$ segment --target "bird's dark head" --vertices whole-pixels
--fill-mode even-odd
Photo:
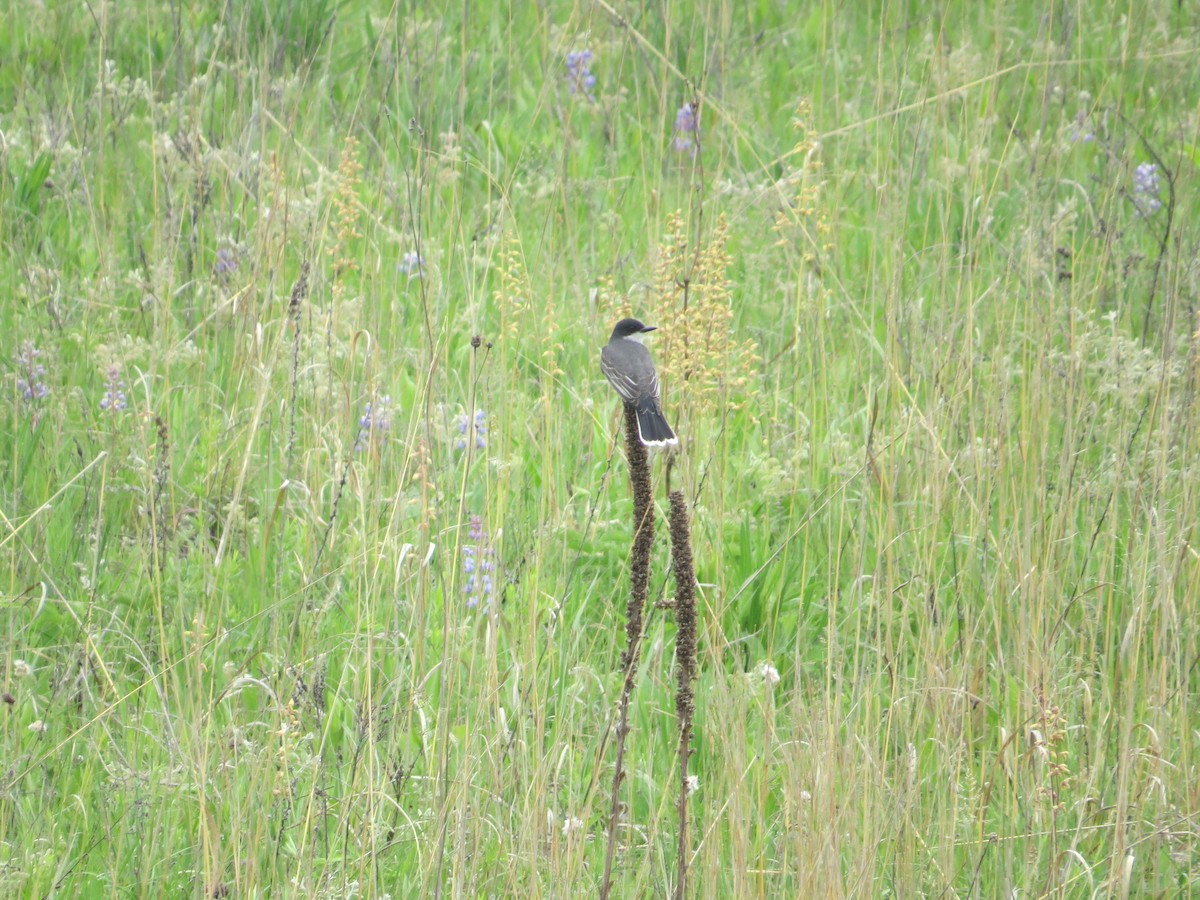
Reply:
[[[625,318],[616,323],[610,339],[627,338],[655,330],[657,326],[649,326],[634,318]]]

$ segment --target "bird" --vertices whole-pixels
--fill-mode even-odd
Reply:
[[[634,318],[625,318],[616,323],[608,343],[601,351],[601,369],[624,403],[635,408],[639,438],[644,445],[654,447],[677,445],[678,439],[662,412],[659,394],[659,380],[648,350],[642,343],[642,335],[657,329]]]

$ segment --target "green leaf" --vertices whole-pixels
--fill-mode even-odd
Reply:
[[[44,188],[52,167],[53,157],[48,153],[43,152],[34,159],[22,178],[18,187],[17,195],[20,205],[30,212],[36,212],[39,194]]]

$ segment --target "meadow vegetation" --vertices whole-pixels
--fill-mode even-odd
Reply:
[[[1200,876],[1200,221],[1200,24],[1194,3],[790,3],[695,0],[452,4],[266,1],[6,3],[0,7],[0,895],[31,897],[565,897],[599,892],[611,826],[613,897],[667,897],[678,888],[680,774],[672,618],[665,457],[651,457],[658,522],[615,821],[610,798],[633,528],[619,403],[599,370],[599,349],[623,314],[651,322],[665,410],[682,444],[670,474],[676,525],[693,541],[696,639],[687,895],[698,897],[1186,897]]]

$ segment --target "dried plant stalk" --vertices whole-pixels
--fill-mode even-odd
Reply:
[[[676,711],[679,730],[678,759],[680,780],[678,802],[678,855],[675,897],[680,900],[685,897],[690,850],[688,832],[688,765],[694,720],[694,682],[696,674],[697,641],[695,579],[687,506],[683,491],[677,489],[669,494],[672,567],[676,583],[674,605],[677,626],[676,649]]]
[[[624,427],[633,499],[634,533],[631,554],[631,590],[626,619],[626,646],[622,659],[624,682],[618,706],[618,721],[616,733],[617,756],[612,785],[605,865],[600,897],[605,900],[609,897],[612,885],[611,879],[617,824],[620,817],[620,790],[624,775],[624,756],[626,737],[629,731],[628,714],[630,700],[636,677],[646,600],[648,596],[650,557],[653,540],[653,500],[648,452],[639,439],[635,407],[625,404],[624,409]]]

